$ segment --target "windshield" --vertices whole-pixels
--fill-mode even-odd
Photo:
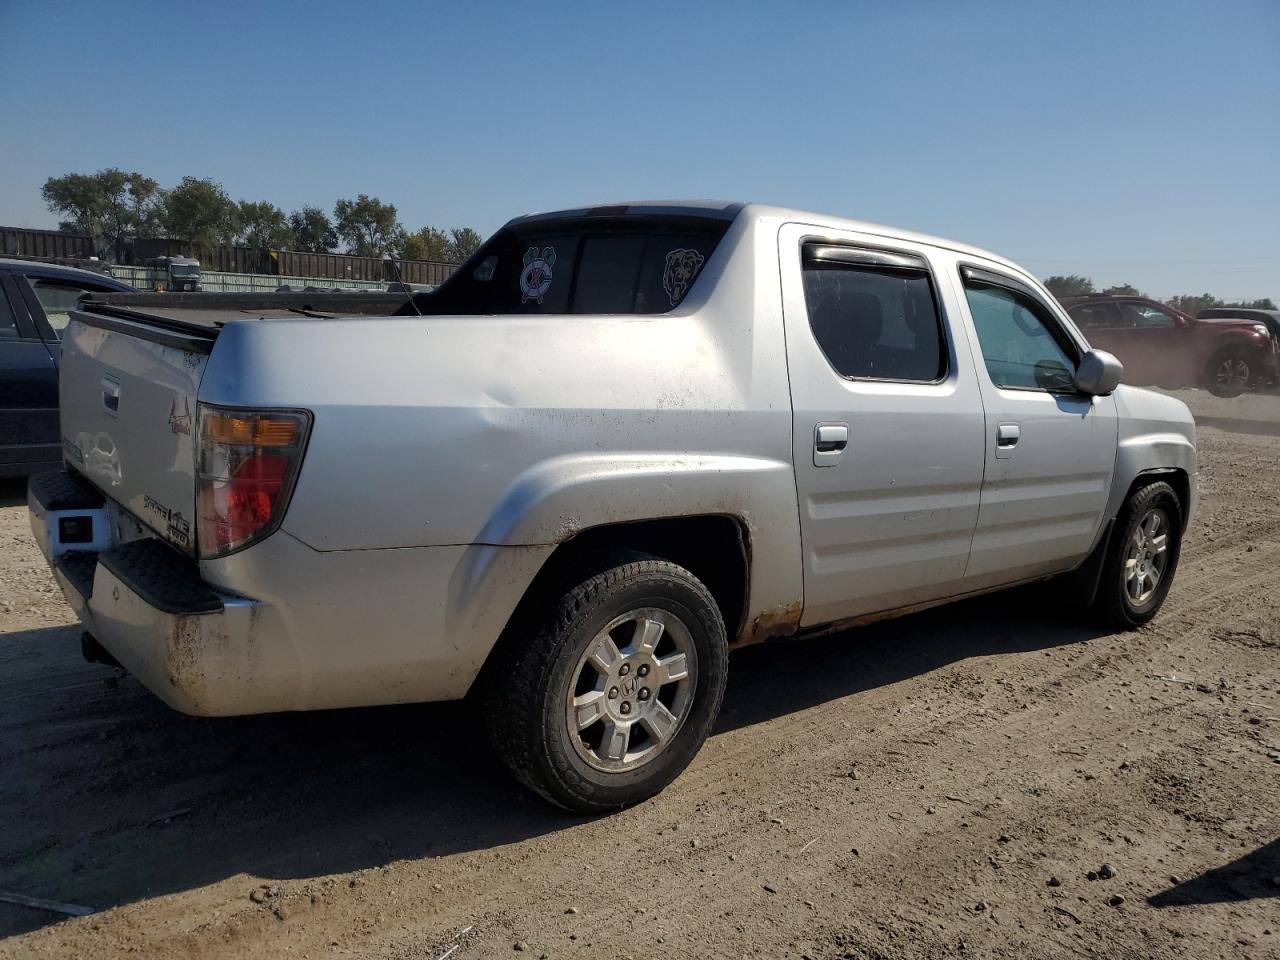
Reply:
[[[709,218],[671,216],[538,221],[502,229],[434,293],[416,298],[424,314],[662,314],[676,308],[691,290],[729,225],[727,221]]]
[[[199,266],[191,265],[181,265],[175,264],[170,266],[170,273],[174,276],[198,276],[200,271]]]

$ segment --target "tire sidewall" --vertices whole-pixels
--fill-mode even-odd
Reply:
[[[709,734],[719,710],[727,667],[727,643],[720,613],[701,584],[668,574],[654,574],[630,580],[619,589],[608,591],[576,617],[561,637],[542,694],[541,733],[552,778],[573,794],[603,808],[621,806],[652,796],[677,777],[687,766]],[[691,710],[672,743],[651,761],[635,769],[611,774],[591,767],[576,752],[566,720],[566,702],[571,685],[575,683],[578,664],[588,645],[610,621],[626,612],[646,607],[660,608],[680,618],[689,629],[698,663]]]

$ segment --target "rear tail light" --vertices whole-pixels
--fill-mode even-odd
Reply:
[[[196,471],[197,489],[197,543],[201,558],[223,557],[266,537],[279,526],[293,489],[311,425],[311,415],[305,411],[266,411],[233,409],[200,405]]]

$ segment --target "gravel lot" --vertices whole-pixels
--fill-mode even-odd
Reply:
[[[720,727],[686,774],[656,800],[607,818],[561,815],[514,786],[490,757],[464,705],[432,705],[225,720],[188,719],[171,711],[119,671],[81,661],[76,627],[29,537],[21,484],[0,485],[0,891],[90,906],[101,912],[75,918],[0,901],[0,957],[282,957],[436,958],[531,957],[1280,957],[1280,396],[1223,401],[1185,392],[1201,423],[1201,504],[1169,602],[1151,625],[1133,634],[1103,633],[1077,615],[1055,612],[1047,588],[1002,594],[820,640],[766,645],[736,654]]]

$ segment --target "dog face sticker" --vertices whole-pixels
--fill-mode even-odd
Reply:
[[[682,299],[696,277],[706,258],[696,249],[677,248],[666,253],[663,281],[663,288],[669,298],[670,303],[673,307]]]
[[[524,266],[520,276],[519,283],[522,296],[521,302],[526,303],[533,298],[540,306],[545,295],[550,288],[553,280],[552,270],[556,260],[556,255],[553,246],[545,246],[540,249],[536,246],[531,246],[526,252],[523,259]]]

